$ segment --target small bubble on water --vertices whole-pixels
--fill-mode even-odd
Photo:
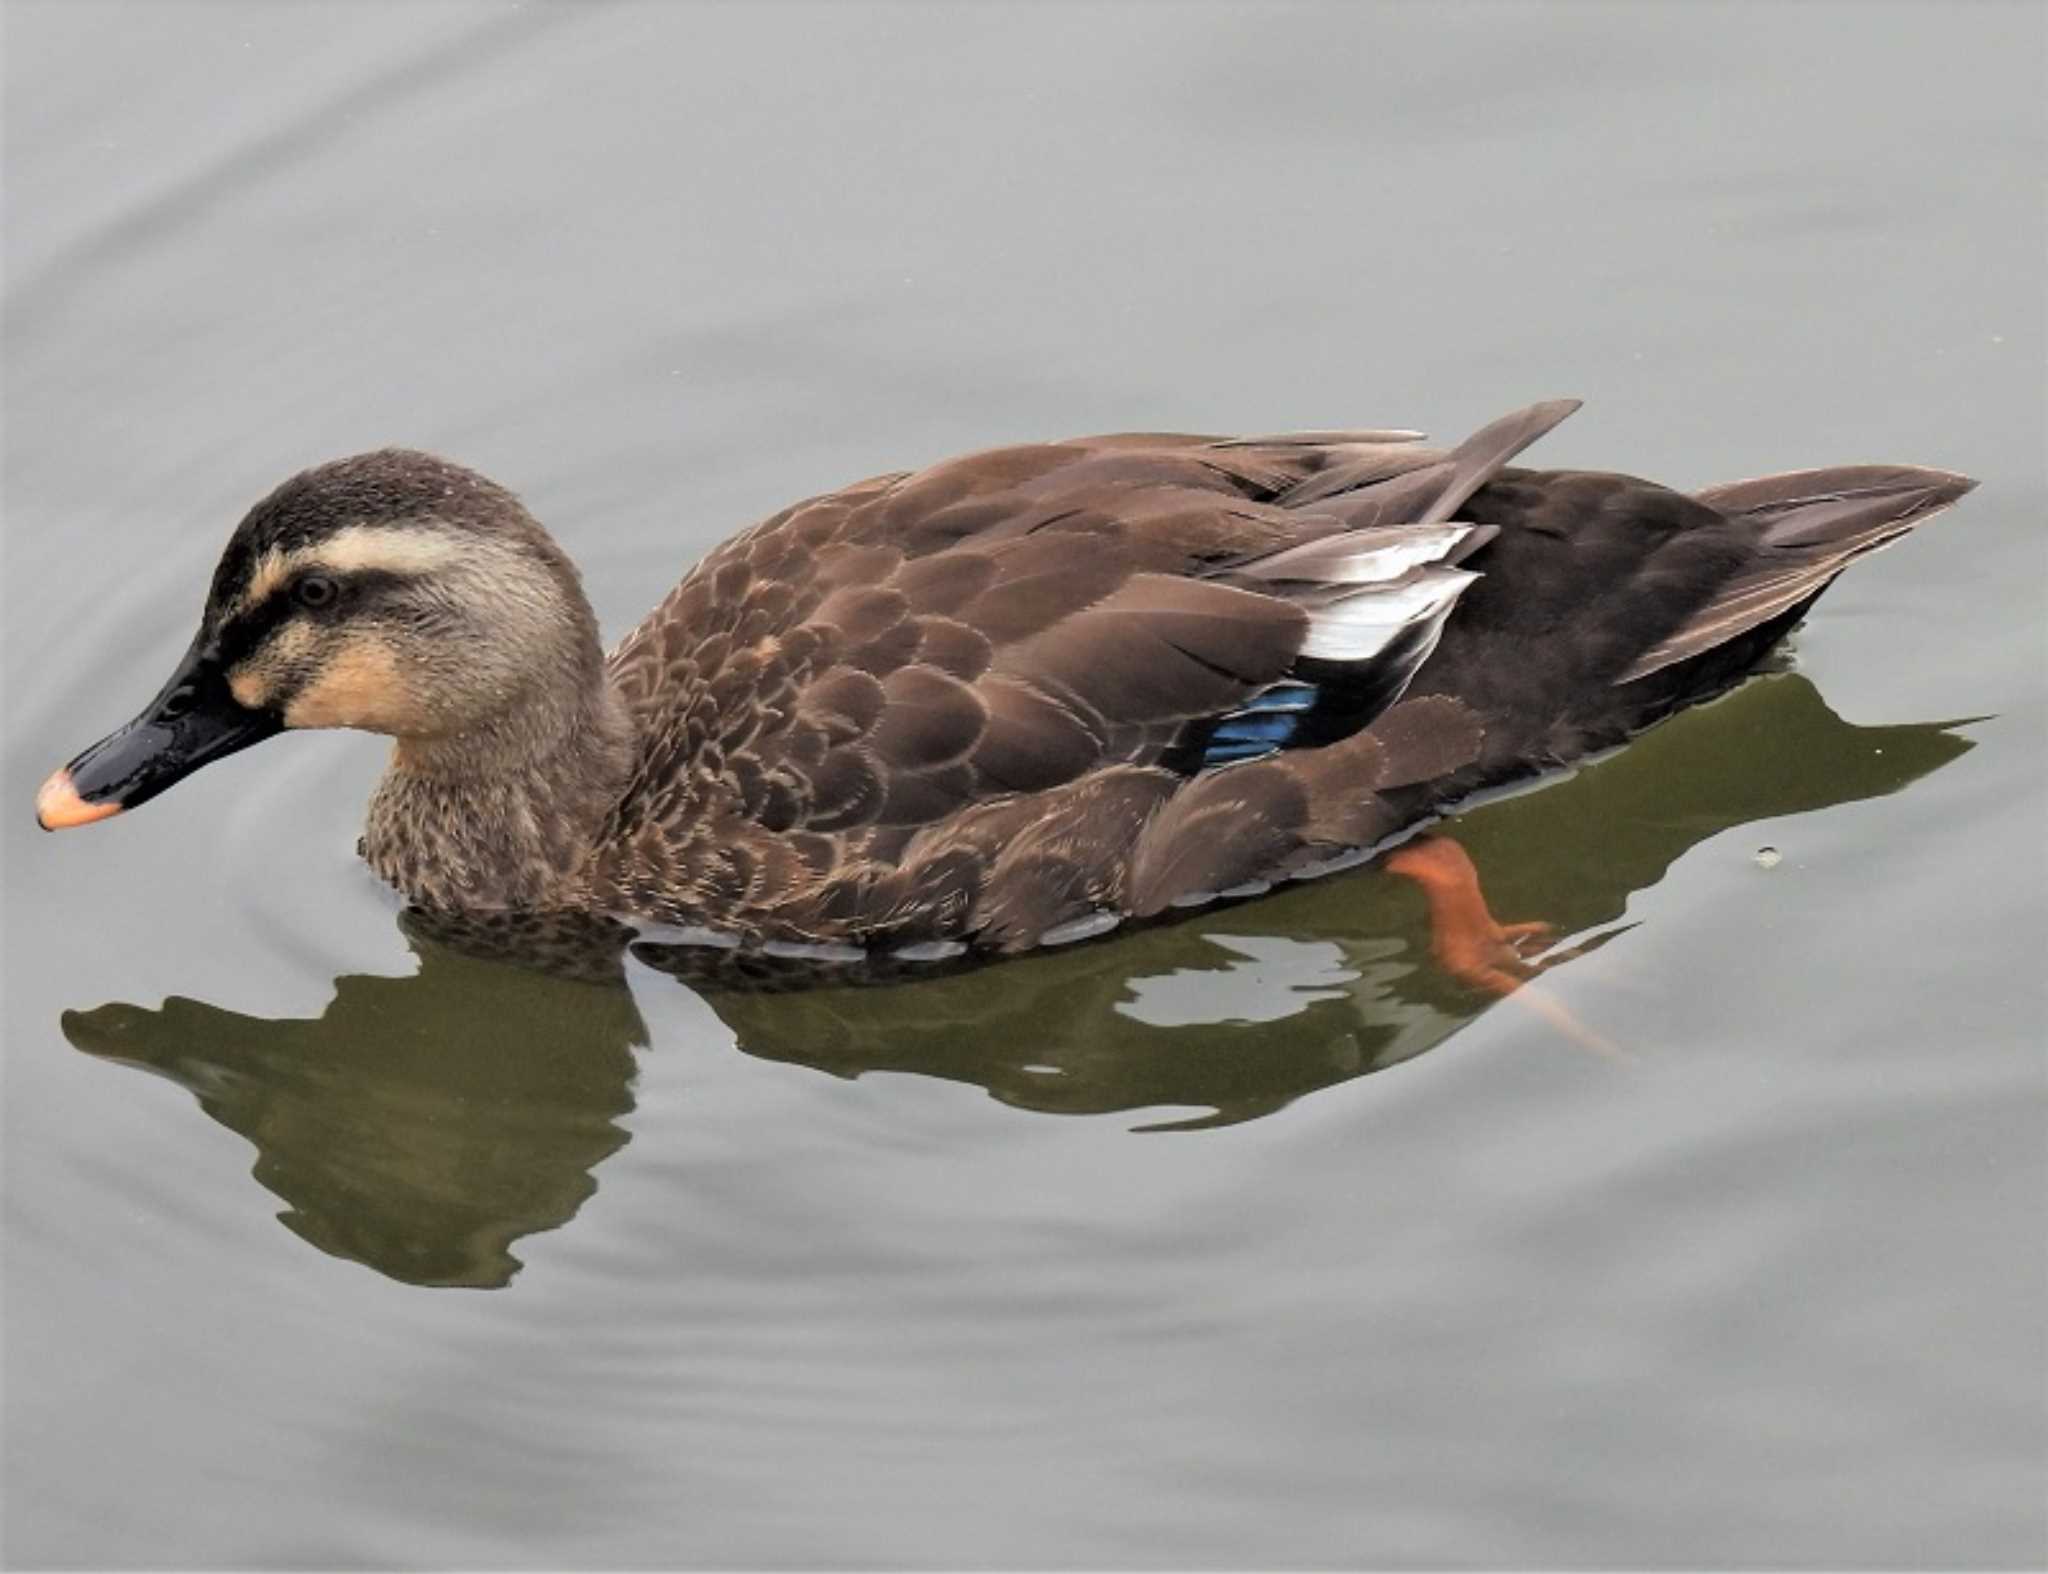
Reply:
[[[1776,867],[1782,860],[1782,854],[1775,846],[1765,845],[1756,850],[1752,859],[1758,867],[1766,870]]]

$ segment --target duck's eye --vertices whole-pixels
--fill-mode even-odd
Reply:
[[[311,609],[323,608],[334,602],[339,594],[339,586],[332,577],[318,574],[305,576],[296,582],[293,592],[296,600],[301,606]]]

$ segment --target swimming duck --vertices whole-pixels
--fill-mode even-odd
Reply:
[[[1510,468],[1516,455],[1578,407],[1563,399],[1514,412],[1446,451],[1407,431],[1324,431],[1241,438],[1132,434],[1006,447],[859,482],[790,507],[715,548],[608,657],[573,564],[512,493],[464,467],[417,451],[381,450],[303,471],[256,504],[231,535],[185,658],[142,713],[47,779],[36,806],[45,829],[82,825],[137,806],[202,765],[288,729],[352,726],[396,739],[359,847],[372,869],[417,905],[446,911],[586,909],[681,925],[766,947],[1019,951],[1351,861],[1465,795],[1611,746],[1747,674],[1846,565],[1956,501],[1975,483],[1936,469],[1862,465],[1779,475],[1684,494],[1630,475]],[[1459,859],[1409,848],[1401,867],[1454,917]],[[1522,938],[1495,925],[1488,947]]]

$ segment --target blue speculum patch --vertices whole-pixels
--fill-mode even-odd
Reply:
[[[1291,682],[1272,685],[1251,698],[1244,707],[1220,719],[1203,750],[1201,761],[1203,768],[1258,757],[1286,747],[1300,726],[1304,716],[1316,706],[1320,691],[1317,685]]]

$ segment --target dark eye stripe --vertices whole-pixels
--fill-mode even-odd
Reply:
[[[368,569],[342,574],[309,566],[307,573],[316,573],[334,582],[338,593],[328,602],[314,609],[299,604],[292,593],[299,575],[280,583],[263,601],[232,616],[222,624],[214,638],[220,663],[230,667],[252,655],[279,627],[297,617],[319,624],[355,615],[389,591],[407,582],[408,576],[384,570]]]
[[[287,596],[274,594],[260,603],[233,616],[220,626],[213,641],[221,665],[232,667],[250,655],[279,627],[298,611]]]

